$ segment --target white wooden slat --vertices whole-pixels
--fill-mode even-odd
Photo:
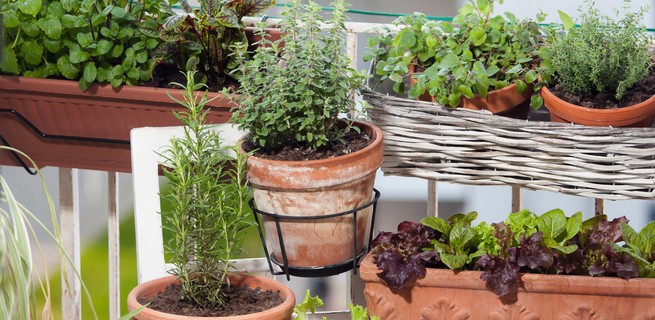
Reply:
[[[59,175],[60,201],[60,226],[63,248],[73,263],[73,267],[81,272],[80,263],[80,241],[79,216],[80,212],[79,197],[79,173],[78,169],[64,168],[59,168]],[[62,259],[62,318],[72,320],[81,319],[81,285],[79,280],[66,259]]]
[[[109,319],[116,319],[120,318],[120,307],[121,303],[120,298],[120,237],[119,226],[120,222],[119,201],[119,195],[118,173],[114,172],[107,172],[108,180],[108,204],[109,208],[108,223],[108,234],[109,288]]]
[[[427,191],[428,195],[427,196],[427,216],[439,216],[438,207],[438,184],[437,186],[438,181],[434,179],[427,179],[428,188]]]

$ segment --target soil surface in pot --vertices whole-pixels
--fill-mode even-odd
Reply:
[[[221,291],[226,295],[224,296],[225,306],[221,308],[203,308],[188,300],[180,300],[181,285],[173,284],[150,299],[146,298],[139,298],[138,302],[144,305],[149,303],[148,308],[166,313],[189,316],[204,317],[220,317],[241,315],[259,312],[267,310],[282,304],[284,301],[278,292],[274,292],[270,290],[264,291],[259,288],[254,289],[249,287],[226,287]]]
[[[553,94],[563,100],[576,105],[588,108],[601,109],[613,109],[625,107],[640,103],[652,97],[655,93],[655,73],[651,72],[645,79],[628,90],[620,101],[615,100],[613,93],[607,93],[583,94],[579,95],[573,94],[563,89],[558,83],[548,87]]]
[[[360,134],[351,129],[342,140],[332,142],[328,145],[315,150],[312,150],[302,146],[290,144],[278,149],[259,148],[250,141],[245,141],[242,146],[244,150],[248,152],[255,150],[254,155],[260,158],[284,161],[296,161],[326,159],[355,152],[364,148],[371,144],[373,141],[369,135],[362,131]]]
[[[186,85],[186,79],[184,74],[175,66],[171,64],[159,63],[153,70],[152,77],[149,81],[141,83],[140,86],[164,88],[180,89],[179,87],[171,84],[171,82],[175,82]],[[220,91],[224,88],[230,88],[233,92],[236,88],[238,83],[229,77],[226,77],[226,83],[211,83],[207,84],[209,92],[216,92]]]

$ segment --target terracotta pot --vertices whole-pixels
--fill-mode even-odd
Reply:
[[[634,127],[651,127],[655,118],[655,95],[647,100],[635,105],[616,109],[598,109],[588,108],[572,104],[561,99],[555,95],[547,88],[543,87],[541,90],[541,95],[544,101],[544,104],[550,113],[551,121],[558,122],[564,122],[580,124],[590,126]]]
[[[267,290],[278,291],[284,302],[280,305],[268,310],[256,313],[245,315],[226,317],[195,317],[170,314],[157,311],[146,307],[133,318],[135,319],[146,320],[187,319],[213,319],[236,320],[290,320],[295,303],[295,297],[292,290],[281,283],[272,279],[259,276],[244,274],[234,274],[229,276],[231,285],[236,286],[247,286],[253,288],[259,287],[263,290]],[[145,282],[134,288],[129,294],[127,300],[129,312],[142,306],[137,300],[142,297],[151,297],[164,290],[170,285],[176,281],[176,276],[169,276]]]
[[[371,123],[357,122],[357,126],[361,127],[373,138],[373,142],[362,150],[346,155],[327,159],[304,161],[280,161],[268,160],[252,156],[247,159],[247,174],[252,187],[254,199],[258,209],[270,213],[293,216],[318,216],[342,212],[354,209],[371,201],[376,171],[382,163],[383,139],[381,130]],[[280,219],[280,226],[289,266],[300,267],[325,267],[353,260],[353,215],[346,215],[325,219],[296,221],[287,219]],[[268,247],[270,245],[277,261],[283,261],[275,222],[271,218],[263,217]],[[358,254],[362,250],[372,210],[368,208],[358,212],[356,224],[357,240],[356,249]]]
[[[364,294],[370,314],[380,316],[382,320],[445,319],[453,320],[476,319],[563,319],[607,319],[618,320],[655,319],[655,279],[637,279],[625,280],[620,278],[606,277],[522,274],[520,283],[515,286],[512,293],[507,296],[500,298],[486,288],[479,271],[464,271],[456,272],[445,269],[428,269],[426,277],[418,280],[412,285],[399,290],[391,290],[376,276],[379,271],[373,262],[372,256],[368,255],[361,264],[359,273],[365,284]]]
[[[472,110],[487,110],[495,114],[506,113],[519,106],[524,107],[526,113],[522,116],[518,116],[519,118],[527,116],[527,105],[524,106],[531,96],[533,92],[533,86],[529,84],[527,89],[521,94],[516,88],[516,84],[513,84],[501,89],[489,91],[486,98],[476,95],[471,99],[462,97],[460,107]],[[419,97],[419,100],[426,101],[435,102],[435,99],[430,94],[426,92]],[[415,66],[411,64],[410,69],[410,75],[414,74]],[[414,85],[417,81],[411,78],[410,79],[411,84]]]

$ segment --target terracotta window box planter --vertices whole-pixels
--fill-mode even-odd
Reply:
[[[127,86],[115,89],[108,85],[94,85],[87,92],[82,92],[75,81],[31,78],[8,76],[0,76],[0,109],[9,110],[14,112],[0,112],[0,133],[7,143],[31,156],[40,167],[54,166],[126,172],[131,171],[129,137],[131,128],[150,126],[170,126],[179,125],[179,120],[174,117],[172,110],[181,111],[185,109],[171,100],[165,92],[171,93],[174,97],[181,98],[181,90],[173,89]],[[211,103],[208,123],[223,123],[229,120],[231,114],[229,100],[218,98]],[[20,165],[7,151],[0,154],[0,165]],[[223,96],[218,93],[209,93],[210,97]]]
[[[514,287],[513,292],[501,298],[485,287],[485,282],[480,279],[480,271],[463,271],[457,272],[446,269],[428,269],[425,278],[417,280],[413,285],[397,290],[388,288],[377,275],[379,271],[373,261],[373,257],[369,254],[361,264],[359,273],[365,284],[364,293],[370,315],[376,315],[385,320],[398,319],[446,319],[453,320],[480,319],[507,320],[511,319],[532,320],[543,319],[606,319],[645,320],[655,319],[655,279],[633,279],[627,280],[611,277],[574,276],[561,275],[523,274],[520,283]]]

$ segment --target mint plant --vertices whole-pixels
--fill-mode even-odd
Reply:
[[[90,0],[74,1],[25,0],[27,1],[5,0],[0,11],[4,13],[4,60],[0,65],[0,72],[10,74],[41,78],[63,78],[78,81],[80,89],[85,90],[93,83],[110,83],[114,88],[124,84],[136,85],[140,82],[149,80],[154,61],[153,52],[161,45],[157,30],[165,18],[173,14],[167,0],[146,0],[136,1],[122,0],[94,1]]]
[[[552,54],[549,59],[552,66],[551,71],[556,81],[567,91],[574,94],[583,94],[592,95],[596,93],[611,93],[616,100],[620,100],[627,90],[643,80],[649,73],[653,64],[653,59],[649,51],[652,39],[641,22],[648,8],[642,8],[636,11],[631,11],[631,0],[624,0],[623,10],[616,12],[616,18],[603,15],[595,8],[593,0],[586,0],[586,6],[579,9],[581,20],[579,28],[573,27],[573,20],[567,15],[560,11],[560,16],[564,23],[564,32],[554,33],[551,46]]]
[[[353,105],[352,94],[362,88],[366,76],[350,67],[350,58],[341,50],[345,45],[346,3],[342,0],[334,1],[330,20],[326,21],[320,14],[321,7],[310,0],[306,5],[299,0],[295,0],[283,11],[282,36],[278,41],[262,40],[250,61],[243,55],[245,43],[236,52],[239,65],[234,73],[239,79],[240,85],[237,91],[240,95],[231,98],[239,105],[233,109],[232,121],[250,132],[248,139],[256,146],[274,150],[286,145],[313,150],[342,138],[347,130],[358,129],[353,126],[340,127],[339,113],[348,112]],[[327,24],[326,32],[321,32],[321,24]]]
[[[430,21],[422,13],[397,19],[393,24],[401,28],[397,33],[389,33],[369,39],[369,46],[375,48],[364,59],[376,59],[376,72],[383,80],[388,78],[395,82],[394,90],[399,93],[405,92],[404,80],[410,75],[415,82],[408,91],[409,98],[416,98],[427,92],[434,97],[437,103],[457,107],[463,98],[473,98],[476,94],[486,98],[489,91],[503,88],[515,83],[520,93],[528,89],[529,85],[537,83],[538,74],[535,68],[538,63],[542,32],[538,24],[546,17],[542,14],[537,15],[537,20],[519,20],[512,14],[508,12],[503,15],[493,15],[493,10],[496,0],[470,0],[460,10],[451,23]],[[411,66],[418,71],[413,75],[408,74]],[[539,101],[536,95],[534,103]]]
[[[170,182],[170,188],[160,196],[171,204],[171,212],[162,212],[165,227],[171,233],[171,238],[165,245],[165,253],[171,256],[170,262],[176,266],[171,272],[181,281],[182,297],[204,307],[214,307],[223,304],[221,291],[224,285],[229,285],[227,277],[230,267],[229,260],[242,250],[240,245],[245,228],[254,224],[251,218],[251,211],[247,203],[251,197],[250,191],[245,182],[245,166],[247,154],[236,152],[236,147],[227,147],[222,145],[218,133],[203,122],[208,112],[204,107],[209,101],[206,90],[203,95],[194,91],[204,88],[204,84],[195,84],[193,72],[187,72],[187,84],[175,84],[183,89],[183,101],[170,97],[188,109],[184,112],[174,114],[184,124],[184,132],[182,136],[172,138],[168,147],[160,153],[164,160],[163,173]],[[230,156],[229,152],[236,153],[235,157]]]
[[[232,46],[238,42],[248,43],[241,19],[245,16],[253,16],[262,12],[276,2],[272,0],[205,0],[199,1],[200,8],[195,10],[184,0],[181,3],[186,15],[174,15],[169,17],[161,29],[160,36],[166,43],[166,50],[162,50],[159,54],[164,61],[174,61],[178,70],[187,71],[197,71],[198,75],[203,76],[201,80],[211,86],[224,84],[231,72],[237,65],[233,50],[242,50],[237,54],[245,57],[247,48],[243,46]]]
[[[482,270],[480,278],[486,282],[487,287],[499,296],[507,295],[519,280],[521,272],[586,275],[593,276],[617,276],[626,279],[637,277],[655,277],[655,223],[651,223],[638,233],[626,224],[628,220],[624,216],[610,221],[604,216],[596,216],[583,222],[580,211],[568,218],[559,208],[538,216],[527,210],[510,214],[504,222],[488,224],[484,222],[472,225],[477,216],[474,212],[465,215],[459,214],[447,220],[436,217],[423,218],[420,224],[406,221],[399,224],[397,233],[381,232],[372,243],[372,253],[381,272],[377,275],[393,288],[402,288],[405,284],[425,276],[428,267],[445,267],[455,270]]]

